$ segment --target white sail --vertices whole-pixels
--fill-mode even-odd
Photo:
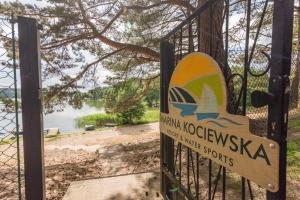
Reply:
[[[217,111],[217,99],[214,92],[208,85],[204,85],[203,87],[202,94],[200,98],[199,104],[197,108],[196,113],[216,113]]]

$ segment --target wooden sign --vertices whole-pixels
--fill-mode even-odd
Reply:
[[[235,172],[272,192],[278,191],[279,173],[279,146],[275,141],[254,135],[249,130],[249,120],[246,116],[234,115],[229,114],[226,110],[227,100],[227,93],[226,86],[222,71],[215,60],[209,56],[203,53],[196,52],[188,55],[183,58],[176,67],[170,80],[168,96],[169,113],[161,113],[160,124],[161,132],[169,136],[204,156],[234,172]]]

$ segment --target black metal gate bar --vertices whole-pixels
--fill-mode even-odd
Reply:
[[[169,74],[166,76],[161,76],[161,82],[160,80],[161,88],[161,96],[160,94],[161,101],[160,106],[161,104],[161,112],[168,112],[168,86],[175,63],[173,62],[175,61],[173,51],[173,47],[170,43],[162,41],[160,45],[160,51],[162,59],[160,63],[162,72],[163,70],[165,74]],[[160,139],[161,159],[161,168],[167,169],[167,172],[172,174],[174,177],[174,162],[173,141],[171,138],[161,133]],[[170,189],[172,186],[169,178],[167,174],[163,171],[161,171],[161,193],[171,199],[171,195]]]
[[[277,97],[275,103],[270,102],[268,109],[268,137],[278,142],[280,146],[279,181],[279,191],[275,193],[267,192],[267,200],[286,200],[286,175],[287,143],[287,133],[288,115],[288,111],[290,92],[290,87],[289,78],[291,66],[292,37],[293,27],[294,0],[274,0],[274,4],[273,25],[272,52],[271,53],[271,66],[269,88],[270,93]]]
[[[161,49],[161,71],[162,97],[161,95],[162,112],[167,111],[168,92],[166,87],[168,83],[173,70],[167,70],[172,65],[165,65],[168,59],[175,59],[175,64],[177,64],[183,56],[192,51],[201,51],[209,54],[216,59],[223,71],[228,85],[229,97],[228,112],[235,114],[253,114],[260,116],[265,114],[270,116],[266,120],[261,122],[257,128],[255,134],[260,135],[262,130],[266,134],[268,123],[269,137],[277,141],[282,147],[280,157],[286,159],[286,136],[282,137],[282,133],[286,133],[288,97],[289,98],[288,78],[290,67],[290,61],[292,33],[293,0],[279,0],[271,1],[267,0],[253,1],[208,0],[192,14],[166,35],[161,41],[161,45],[170,46],[173,42],[174,50],[173,55],[170,55],[171,50]],[[226,173],[226,168],[220,166],[194,152],[180,143],[169,138],[171,146],[167,147],[167,144],[161,141],[162,149],[161,162],[162,172],[168,179],[167,183],[162,180],[162,193],[166,199],[187,199],[191,200],[198,199],[207,199],[212,200],[216,198],[217,190],[220,198],[225,199],[228,181],[228,176],[231,172]],[[255,111],[253,105],[249,105],[249,97],[252,90],[248,90],[249,85],[253,84],[254,78],[266,80],[270,78],[269,91],[279,96],[281,100],[277,101],[266,109]],[[245,37],[241,39],[240,45],[245,47],[240,50],[229,44],[229,20],[231,12],[230,7],[235,4],[241,4],[240,9],[245,10]],[[266,51],[256,50],[258,42],[260,36],[265,37],[265,33],[261,34],[262,25],[264,21],[267,12],[272,12],[273,16],[273,20],[271,26],[273,28],[272,43],[267,51],[272,53],[272,59]],[[285,200],[286,168],[285,160],[281,165],[280,180],[282,190],[277,193],[267,193],[267,200]],[[254,199],[256,194],[253,193],[252,183],[248,180],[241,178],[241,199]],[[212,26],[213,14],[220,4],[223,6],[222,28],[226,30],[216,33],[215,27]],[[257,31],[250,35],[251,18],[257,4],[260,5],[261,10],[258,11],[260,19],[257,22]],[[257,71],[251,70],[251,66],[260,59],[258,52],[269,63],[264,71],[260,65]],[[205,188],[199,182],[199,178],[204,175],[203,171],[206,166],[208,175]],[[236,64],[241,65],[239,58],[243,63],[242,71],[238,71],[234,68]],[[240,88],[236,89],[235,78],[239,78],[241,81]],[[224,50],[223,55],[218,55],[219,49]],[[168,154],[175,157],[165,158],[169,151],[173,153]],[[254,116],[252,125],[255,126],[256,120]],[[261,65],[265,65],[266,61],[261,60]],[[259,79],[256,85],[261,88]],[[277,111],[269,112],[276,107]],[[279,71],[285,68],[285,73]],[[275,126],[274,121],[271,116],[275,117]],[[173,191],[173,196],[168,192]],[[172,190],[175,186],[178,190]],[[261,89],[268,89],[268,85],[264,88]],[[161,139],[164,140],[163,132]],[[213,45],[212,40],[217,43]],[[274,83],[272,77],[276,78]],[[218,189],[221,186],[217,184],[222,184],[221,189]],[[277,92],[272,92],[273,88]],[[174,162],[174,167],[170,164]],[[206,20],[202,21],[204,16]],[[280,128],[277,126],[285,126]],[[273,129],[276,129],[276,134]]]
[[[243,82],[243,86],[246,87],[247,87],[248,75],[248,70],[249,52],[249,42],[250,30],[251,12],[251,0],[247,0],[247,12],[246,35],[245,45],[244,60],[244,65]],[[242,98],[243,96],[242,102],[243,106],[242,107],[242,115],[246,115],[246,107],[247,95],[247,91],[245,88],[243,91]],[[242,185],[241,189],[242,193],[241,199],[244,200],[246,199],[246,182],[248,182],[243,176],[242,178]]]
[[[38,25],[36,20],[34,19],[23,17],[18,17],[19,33],[19,47],[20,61],[21,83],[21,88],[23,120],[23,131],[24,153],[25,177],[25,192],[26,200],[41,200],[45,199],[44,165],[43,123],[42,110],[41,72],[40,59],[40,43]]]

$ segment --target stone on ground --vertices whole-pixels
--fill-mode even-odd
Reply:
[[[71,183],[71,184],[66,193],[63,200],[85,200],[89,199],[98,200],[163,200],[159,193],[159,173],[141,173],[139,174],[134,174],[117,176],[97,179],[78,181]]]

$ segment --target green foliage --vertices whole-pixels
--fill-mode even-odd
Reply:
[[[17,140],[17,138],[15,137],[11,137],[13,138],[10,138],[6,140],[0,140],[0,145],[12,144],[16,142]]]
[[[157,77],[150,86],[145,84],[141,81],[135,78],[131,78],[127,80],[115,83],[111,86],[99,87],[89,91],[88,90],[86,103],[93,107],[101,108],[105,108],[106,112],[111,113],[117,113],[130,112],[129,110],[134,107],[142,101],[145,101],[148,107],[157,107],[159,104],[159,92],[160,94],[159,85]],[[146,92],[143,90],[147,87]]]
[[[15,92],[14,88],[0,88],[0,103],[4,104],[0,110],[0,111],[10,113],[14,113],[16,108],[15,109],[16,104],[15,100],[15,96],[17,96],[17,98],[21,98],[20,93],[21,92],[20,89],[17,89],[17,94],[15,94]],[[21,102],[17,101],[17,105],[19,109],[20,107]]]
[[[88,91],[87,95],[89,99],[97,100],[105,98],[106,92],[112,87],[106,86],[108,87],[98,87],[94,89]]]
[[[94,115],[89,115],[76,119],[76,126],[80,128],[82,128],[86,125],[94,125],[98,127],[102,127],[105,123],[115,123],[121,125],[125,125],[121,118],[116,114],[92,114]],[[153,110],[149,110],[145,111],[144,115],[139,119],[134,119],[132,123],[133,124],[143,124],[148,123],[155,122],[159,121],[159,110],[157,109]]]
[[[133,77],[141,82],[139,89],[126,95],[122,94],[116,96],[116,101],[112,98],[106,101],[109,112],[123,111],[124,107],[129,108],[143,97],[149,88],[144,86],[151,83],[155,77],[159,76],[159,43],[161,36],[173,29],[173,25],[186,18],[185,11],[177,12],[179,6],[185,8],[185,4],[181,5],[166,1],[161,4],[154,1],[149,1],[123,0],[119,1],[109,0],[104,3],[100,0],[93,1],[85,0],[80,1],[66,0],[47,0],[47,4],[36,2],[26,3],[18,2],[0,2],[0,12],[9,17],[13,11],[16,15],[35,17],[43,27],[41,34],[41,52],[43,64],[43,81],[50,83],[44,91],[45,111],[50,112],[61,110],[68,104],[77,108],[81,106],[80,101],[85,100],[77,94],[84,87],[88,87],[92,82],[94,86],[101,84],[98,77],[99,73],[97,66],[101,65],[112,73],[107,76],[106,84],[112,87]],[[122,107],[111,110],[110,105]],[[98,98],[103,97],[102,93],[94,95]],[[123,93],[123,90],[114,90],[113,93],[118,92]],[[40,5],[35,7],[35,3]],[[48,81],[53,79],[58,81]]]
[[[144,124],[148,123],[157,122],[159,121],[160,115],[159,109],[150,109],[152,110],[147,110],[141,119],[133,122],[133,124]]]
[[[298,153],[299,151],[300,153],[300,140],[296,140],[292,141],[289,141],[287,147],[288,156],[289,155],[294,155]]]
[[[300,171],[300,140],[295,140],[293,141],[289,141],[287,147],[287,158],[288,172],[291,177],[300,180],[300,175],[299,177]]]
[[[146,95],[145,98],[144,97],[146,104],[147,102],[148,107],[153,107],[158,105],[159,104],[160,92],[160,91],[158,87],[156,88],[150,89]]]
[[[116,114],[107,114],[103,113],[105,114],[97,114],[89,115],[82,117],[76,119],[76,126],[80,128],[84,127],[86,125],[94,125],[98,127],[102,127],[103,126],[107,123],[113,123],[120,124],[121,122],[119,118],[118,118]]]
[[[121,119],[123,125],[124,124],[133,124],[133,121],[136,120],[140,120],[144,114],[145,112],[145,108],[144,104],[141,101],[137,103],[137,104],[126,111],[122,112],[117,114],[120,119]]]
[[[106,112],[111,113],[119,113],[130,112],[130,109],[134,108],[138,104],[140,103],[144,95],[143,90],[144,86],[141,82],[133,78],[126,81],[118,83],[108,89],[105,94],[105,98],[104,105]]]
[[[0,101],[3,105],[3,108],[0,109],[0,111],[4,112],[11,113],[15,112],[15,103],[14,99],[13,99],[6,97],[0,97]]]
[[[290,120],[288,123],[289,129],[291,130],[295,130],[300,129],[300,119],[295,119],[297,120]]]
[[[99,109],[105,108],[104,107],[104,103],[103,99],[96,99],[96,100],[88,98],[88,100],[87,98],[85,102],[88,106],[93,107]]]
[[[256,90],[263,91],[268,91],[269,80],[269,76],[267,73],[262,76],[258,77],[250,76],[251,75],[248,76],[247,85],[247,94],[246,101],[247,111],[253,111],[255,108],[252,106],[251,101],[251,93]],[[234,87],[234,91],[237,97],[239,95],[242,85],[242,80],[239,78],[237,77],[233,79]],[[236,66],[232,67],[232,73],[244,74],[244,67],[242,66]],[[251,72],[254,74],[261,74],[263,73],[265,69],[261,68],[262,69],[255,69],[251,68]]]
[[[74,108],[77,109],[81,109],[83,105],[83,101],[86,97],[86,94],[81,92],[78,90],[66,91],[62,91],[58,92],[57,90],[52,91],[52,92],[57,93],[59,93],[59,95],[54,95],[48,92],[52,90],[51,87],[53,86],[47,88],[43,88],[43,93],[44,99],[45,99],[51,100],[51,103],[44,103],[44,111],[47,113],[51,113],[63,110],[65,105],[70,105]]]
[[[178,1],[153,1],[123,0],[117,1],[109,0],[104,3],[100,0],[93,1],[85,0],[80,1],[66,0],[48,0],[44,6],[34,6],[32,2],[28,4],[17,2],[0,3],[0,11],[9,16],[13,10],[16,15],[28,15],[36,18],[43,27],[41,31],[42,57],[44,62],[43,75],[43,80],[58,79],[59,83],[49,86],[44,95],[45,109],[51,111],[60,110],[67,103],[77,108],[81,106],[80,102],[83,98],[74,91],[80,90],[81,86],[77,81],[82,80],[97,80],[97,72],[96,67],[99,63],[113,74],[106,82],[110,87],[107,98],[101,89],[94,94],[94,98],[106,98],[105,104],[108,112],[124,112],[148,94],[145,99],[150,107],[157,95],[151,92],[146,85],[153,81],[159,74],[159,39],[183,20],[193,11],[206,0]],[[240,45],[244,39],[243,31],[247,25],[244,13],[246,6],[246,1],[241,1],[231,6],[230,18],[238,16],[240,20],[233,20],[229,31],[230,55],[230,65],[244,65],[244,52]],[[260,35],[251,65],[259,70],[265,66],[267,59],[262,59],[260,51],[269,52],[270,48],[269,41],[272,22],[272,14],[266,14]],[[252,17],[250,37],[253,41],[262,13],[264,3],[258,2],[251,4]],[[121,85],[133,77],[142,82],[138,86],[128,90]],[[214,13],[215,19],[222,19],[223,10],[215,9]],[[249,86],[257,90],[260,85],[265,86],[265,76],[260,78],[263,83],[257,82],[256,86]],[[251,110],[250,99],[251,88],[247,95],[247,104]],[[222,30],[222,23],[216,22],[216,30]],[[267,7],[267,13],[272,13],[272,3]],[[217,44],[211,46],[216,46],[222,49],[223,45],[218,46],[218,40],[214,40]],[[202,32],[208,32],[207,27],[203,25]],[[297,20],[295,20],[295,31],[298,27]],[[201,41],[207,38],[201,36]],[[80,70],[77,74],[71,72]],[[121,50],[112,54],[116,49]],[[206,18],[202,17],[204,23]],[[249,79],[248,83],[253,82]]]

